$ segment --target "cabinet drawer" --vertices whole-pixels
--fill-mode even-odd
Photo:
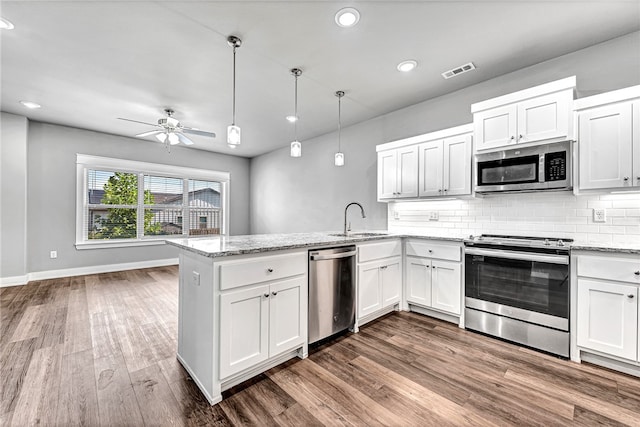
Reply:
[[[409,240],[405,244],[406,255],[411,256],[426,257],[454,261],[461,261],[461,250],[460,246],[427,241]]]
[[[358,262],[361,263],[383,258],[398,256],[402,255],[401,246],[401,240],[387,240],[381,242],[369,243],[358,245]]]
[[[300,252],[291,254],[257,257],[259,258],[222,263],[219,268],[220,274],[220,291],[262,282],[269,281],[306,273],[307,265],[307,252]]]
[[[635,274],[640,271],[640,258],[633,259],[629,258],[619,258],[603,257],[584,255],[577,256],[577,275],[583,277],[589,277],[607,280],[620,281],[640,284],[640,274]]]

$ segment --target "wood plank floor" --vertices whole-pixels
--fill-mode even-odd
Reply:
[[[167,267],[33,282],[23,287],[0,288],[0,426],[29,426],[222,425],[368,426],[383,425],[403,426],[516,425],[640,425],[640,379],[586,364],[579,365],[459,329],[454,325],[411,313],[394,313],[363,327],[360,333],[346,335],[316,349],[307,360],[293,360],[227,392],[222,403],[210,407],[175,358],[177,335],[177,267]]]

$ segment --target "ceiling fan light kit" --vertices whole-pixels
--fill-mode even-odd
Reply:
[[[241,39],[231,34],[227,39],[228,44],[233,48],[233,69],[232,110],[232,124],[227,127],[227,143],[230,148],[235,149],[241,142],[241,131],[240,127],[236,125],[235,120],[236,122],[236,51],[242,44]]]
[[[302,157],[302,147],[300,143],[297,138],[297,123],[299,119],[297,107],[298,105],[298,77],[302,74],[302,70],[298,68],[292,68],[290,71],[294,78],[294,115],[297,119],[293,122],[294,124],[294,140],[290,146],[290,157]]]

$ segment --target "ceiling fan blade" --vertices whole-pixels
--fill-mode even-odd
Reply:
[[[165,132],[161,130],[152,130],[154,131],[149,131],[138,134],[135,135],[135,137],[143,138],[143,137],[156,135]]]
[[[176,134],[181,142],[185,144],[186,145],[192,145],[195,143],[182,134],[176,132]]]
[[[149,126],[160,127],[162,127],[157,124],[155,124],[139,121],[130,119],[122,118],[117,118],[117,119],[125,121],[128,121],[136,123],[144,124]]]
[[[212,132],[203,131],[184,127],[180,130],[185,133],[190,134],[208,137],[215,138],[216,134]]]

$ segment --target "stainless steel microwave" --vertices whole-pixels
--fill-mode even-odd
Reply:
[[[572,141],[565,141],[523,148],[517,148],[496,152],[477,154],[475,158],[475,179],[474,188],[477,193],[483,193],[517,191],[570,190],[572,186]]]

